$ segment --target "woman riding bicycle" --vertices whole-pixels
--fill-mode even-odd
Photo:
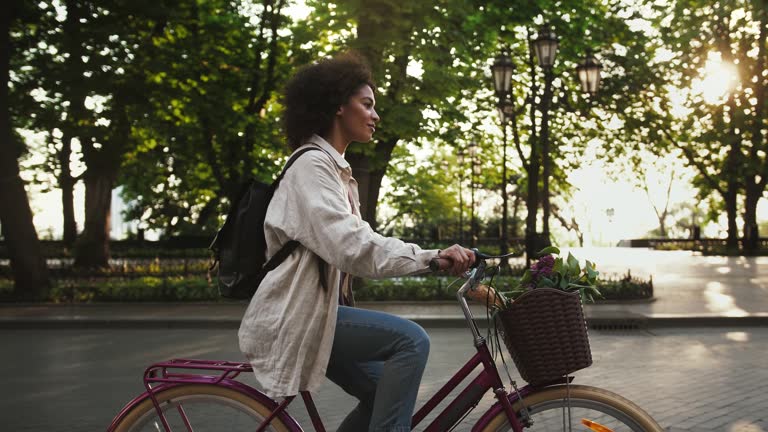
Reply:
[[[344,154],[350,142],[369,142],[380,119],[375,110],[375,89],[369,69],[359,57],[350,53],[303,67],[286,86],[284,123],[289,146],[295,151],[308,146],[317,146],[323,151],[311,151],[299,158],[285,174],[271,201],[264,226],[269,256],[291,239],[302,244],[278,267],[267,274],[253,297],[243,318],[239,332],[240,345],[265,393],[273,397],[297,395],[302,390],[317,391],[326,376],[360,402],[341,424],[338,431],[410,431],[412,414],[429,349],[429,339],[424,330],[413,322],[385,313],[355,308],[350,284],[351,276],[371,278],[395,277],[427,272],[430,260],[438,256],[453,261],[452,274],[462,274],[474,263],[474,254],[456,244],[444,250],[423,250],[416,245],[379,235],[360,217],[357,185]]]

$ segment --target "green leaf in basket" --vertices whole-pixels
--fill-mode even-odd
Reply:
[[[563,267],[564,267],[562,258],[557,258],[553,266],[553,273],[560,274],[562,274],[564,270]]]
[[[532,278],[532,275],[530,269],[526,269],[519,283],[521,285],[523,285],[531,282]]]
[[[595,269],[595,264],[587,260],[586,262],[585,271],[590,282],[594,282],[597,278],[599,276],[599,272]]]
[[[599,290],[596,288],[592,286],[585,288],[586,291],[590,293],[591,293],[591,295],[598,298],[602,298],[603,297]]]
[[[570,268],[570,272],[575,275],[578,275],[581,271],[579,263],[579,261],[569,252],[567,259],[568,267]]]
[[[537,256],[540,257],[545,255],[554,254],[558,254],[560,253],[560,249],[554,246],[550,246],[545,248],[538,252]]]
[[[541,277],[538,282],[537,285],[539,287],[545,288],[543,287],[549,288],[556,287],[558,283],[554,280],[548,277]]]

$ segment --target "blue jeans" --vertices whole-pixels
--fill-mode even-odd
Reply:
[[[343,306],[339,306],[337,323],[327,377],[349,394],[357,398],[359,403],[340,425],[338,432],[407,432],[411,430],[411,421],[420,383],[429,353],[429,339],[424,329],[414,322],[392,315],[380,312]]]

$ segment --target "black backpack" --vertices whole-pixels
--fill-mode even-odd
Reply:
[[[264,222],[269,204],[277,187],[287,170],[306,151],[321,149],[313,146],[300,150],[289,159],[281,173],[271,185],[252,179],[243,186],[229,211],[224,224],[218,231],[209,248],[213,252],[214,260],[209,272],[217,271],[217,286],[222,297],[234,299],[250,299],[267,273],[274,269],[288,257],[299,245],[298,241],[290,240],[265,264],[267,248],[264,232]]]

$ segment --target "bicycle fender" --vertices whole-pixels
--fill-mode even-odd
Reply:
[[[238,381],[229,379],[224,379],[215,385],[225,387],[243,393],[272,410],[276,409],[278,405],[275,401],[256,389]],[[112,421],[106,432],[113,432],[122,419],[132,410],[138,405],[142,403],[146,400],[151,400],[149,393],[145,391],[141,394],[137,396],[122,408]],[[293,432],[303,432],[302,428],[293,418],[284,411],[276,416]],[[153,388],[153,393],[159,393],[174,387],[184,385],[190,383],[164,383]]]

